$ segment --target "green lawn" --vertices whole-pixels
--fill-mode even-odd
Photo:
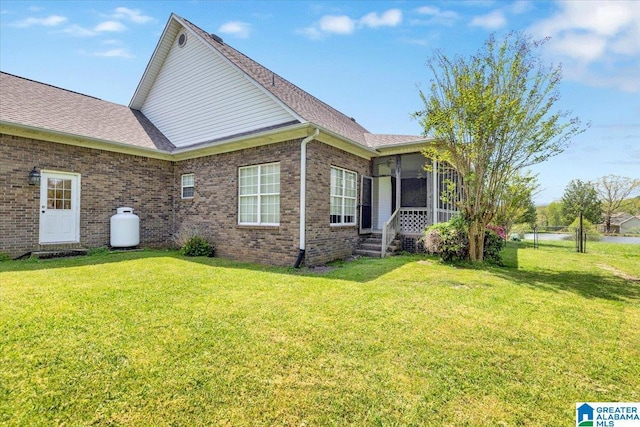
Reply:
[[[207,258],[184,258],[173,252],[149,251],[59,260],[0,262],[0,425],[119,425],[412,426],[574,426],[576,401],[640,401],[640,246],[590,243],[587,254],[575,254],[570,243],[558,242],[533,250],[527,243],[513,244],[505,252],[506,267],[445,266],[435,259],[408,255],[379,260],[365,259],[336,264],[330,272],[266,267]]]

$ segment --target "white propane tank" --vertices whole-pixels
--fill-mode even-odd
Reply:
[[[139,245],[139,217],[133,213],[133,209],[129,207],[121,207],[117,209],[117,214],[110,217],[110,245],[113,247],[133,247]]]

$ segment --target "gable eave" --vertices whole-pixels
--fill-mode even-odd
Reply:
[[[141,110],[166,59],[170,51],[176,36],[183,29],[188,32],[190,36],[197,38],[207,49],[226,63],[246,80],[253,85],[286,112],[296,121],[303,123],[308,121],[268,90],[259,82],[254,79],[215,48],[197,32],[182,18],[172,12],[158,43],[132,98],[129,105],[130,108]]]
[[[176,20],[177,16],[172,12],[153,53],[141,78],[130,102],[129,107],[140,111],[155,81],[170,50],[174,40],[182,25]]]
[[[210,41],[203,38],[201,34],[193,29],[195,25],[172,13],[172,17],[179,23],[181,27],[189,31],[190,34],[194,36],[203,43],[206,48],[227,64],[261,92],[292,116],[293,119],[301,123],[307,122],[307,119],[303,117],[297,112],[282,100],[276,96],[259,82],[252,77],[240,67],[221,52],[214,47]],[[198,29],[203,32],[205,31],[199,28]]]

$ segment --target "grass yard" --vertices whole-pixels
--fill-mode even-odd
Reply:
[[[575,424],[575,403],[585,401],[640,401],[640,246],[589,243],[587,254],[575,254],[570,243],[545,241],[537,251],[526,243],[510,244],[504,255],[507,267],[444,266],[433,258],[406,255],[379,260],[363,259],[334,265],[335,270],[319,272],[266,267],[205,258],[184,258],[173,252],[151,251],[56,260],[0,262],[0,425],[61,425],[258,426],[566,426]]]

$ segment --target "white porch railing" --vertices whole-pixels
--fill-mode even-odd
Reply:
[[[383,259],[386,255],[387,249],[393,241],[398,233],[399,229],[399,211],[397,208],[388,220],[384,224],[382,230],[382,239],[381,256]]]
[[[399,231],[403,234],[422,234],[425,228],[433,224],[433,212],[428,208],[399,208]],[[454,210],[444,209],[436,209],[437,223],[449,221],[458,212]]]

